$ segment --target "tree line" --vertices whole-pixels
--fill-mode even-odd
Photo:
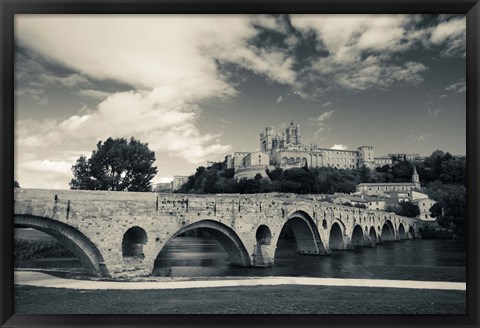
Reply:
[[[466,185],[466,157],[454,158],[451,154],[436,150],[432,155],[421,161],[399,161],[392,165],[386,165],[373,170],[364,166],[357,169],[338,169],[330,167],[309,168],[309,167],[285,169],[277,168],[271,171],[267,170],[265,176],[258,174],[252,179],[243,178],[237,181],[234,177],[234,170],[225,168],[223,163],[215,163],[209,167],[200,166],[196,170],[195,174],[191,175],[186,183],[180,188],[179,192],[186,193],[211,194],[218,193],[238,193],[287,192],[302,194],[311,193],[331,194],[336,192],[349,193],[356,191],[356,185],[361,183],[404,182],[411,182],[414,166],[416,167],[422,187],[427,187],[434,182],[445,184],[457,184]]]

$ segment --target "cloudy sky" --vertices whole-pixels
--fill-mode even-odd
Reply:
[[[208,160],[221,160],[229,153],[259,149],[258,135],[268,125],[280,132],[291,120],[300,124],[303,142],[325,148],[355,149],[361,145],[373,145],[377,156],[392,152],[411,152],[427,155],[437,149],[465,155],[466,132],[465,89],[465,16],[381,15],[305,15],[257,16],[235,15],[94,15],[16,15],[15,96],[15,178],[25,188],[67,188],[72,176],[71,167],[81,154],[89,157],[97,142],[110,137],[134,137],[148,144],[156,153],[158,172],[155,182],[167,180],[175,175],[188,175]]]

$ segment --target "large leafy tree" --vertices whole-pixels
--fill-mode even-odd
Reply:
[[[426,186],[425,191],[430,197],[438,202],[430,210],[431,216],[436,218],[437,222],[443,227],[451,229],[460,236],[465,236],[467,229],[467,197],[465,184],[445,184],[440,181],[434,181]]]
[[[93,151],[91,156],[88,160],[85,156],[81,156],[72,167],[72,171],[74,176],[70,183],[71,189],[96,190],[127,191],[152,191],[151,181],[157,172],[157,168],[153,166],[155,159],[155,153],[149,149],[147,143],[142,143],[133,137],[129,140],[122,138],[114,139],[110,137],[104,142],[98,142],[97,149]]]

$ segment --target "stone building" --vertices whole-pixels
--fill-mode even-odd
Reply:
[[[252,178],[259,173],[266,177],[266,170],[278,167],[283,169],[287,169],[295,167],[330,167],[340,169],[354,169],[366,166],[372,169],[376,167],[391,164],[391,159],[382,157],[374,158],[374,150],[372,146],[361,146],[354,150],[343,150],[324,148],[319,147],[314,144],[307,146],[303,144],[299,125],[292,122],[282,134],[274,133],[272,127],[266,127],[264,132],[259,135],[260,150],[255,152],[236,152],[232,155],[226,156],[225,160],[226,168],[231,168],[235,169],[235,177],[239,178],[243,177]]]
[[[364,146],[358,147],[356,151],[350,150],[339,150],[335,149],[321,148],[314,144],[309,146],[302,144],[301,139],[300,127],[291,122],[290,126],[280,135],[274,134],[271,127],[266,127],[264,132],[260,133],[260,151],[270,155],[270,164],[280,168],[301,167],[307,166],[310,167],[332,167],[340,169],[351,169],[358,168],[364,165],[371,168],[375,167],[374,160],[374,154],[373,147],[369,146]]]
[[[399,203],[409,201],[417,205],[418,205],[420,211],[419,218],[424,221],[435,221],[435,218],[430,217],[430,209],[436,202],[420,191],[421,190],[419,176],[414,165],[414,170],[412,176],[412,182],[408,183],[362,183],[356,186],[356,195],[363,195],[367,197],[377,197],[384,200],[382,204],[381,200],[373,202],[373,207],[380,203],[384,209],[388,206],[395,206]],[[374,209],[371,205],[368,209]]]
[[[412,198],[412,202],[417,205],[418,205],[420,212],[420,216],[419,214],[420,219],[424,220],[425,221],[436,221],[436,219],[431,217],[430,214],[430,209],[436,202],[428,197],[428,195],[417,191],[413,191]]]
[[[385,165],[393,165],[393,161],[391,157],[387,156],[383,156],[385,157],[375,157],[374,160],[374,166],[377,167],[381,167]]]
[[[400,193],[406,193],[411,200],[414,190],[420,190],[420,182],[418,174],[415,166],[412,176],[412,182],[404,183],[361,183],[356,186],[356,193],[365,194],[371,196],[373,195],[378,196],[385,196],[385,194],[393,192]]]

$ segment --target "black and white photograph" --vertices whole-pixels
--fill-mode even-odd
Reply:
[[[467,183],[466,16],[462,14],[143,14],[16,14],[14,22],[14,308],[16,314],[264,314],[467,315]]]

